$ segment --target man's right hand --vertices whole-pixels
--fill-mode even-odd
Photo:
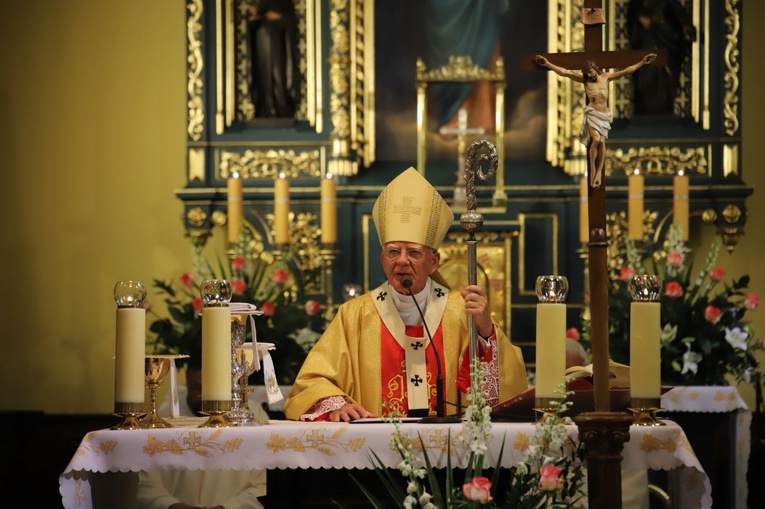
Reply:
[[[337,409],[330,412],[328,417],[331,422],[338,422],[342,421],[349,422],[357,419],[371,417],[378,417],[378,416],[368,411],[362,405],[348,403]]]

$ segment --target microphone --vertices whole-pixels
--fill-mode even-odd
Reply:
[[[443,380],[439,353],[436,347],[420,307],[411,289],[413,282],[411,275],[405,275],[401,277],[402,286],[407,290],[413,301],[423,324],[426,334],[433,349],[437,368],[436,391],[436,417],[424,417],[420,419],[419,423],[456,423],[461,422],[461,418],[457,416],[444,417],[444,405],[445,407]]]

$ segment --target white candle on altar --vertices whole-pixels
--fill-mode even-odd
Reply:
[[[689,237],[689,179],[681,169],[673,180],[673,207],[674,223],[678,224],[682,230],[682,241],[688,241]]]
[[[228,217],[227,221],[228,227],[227,231],[228,235],[228,241],[231,245],[238,240],[241,230],[243,214],[243,181],[236,172],[227,180],[227,213]]]
[[[326,177],[321,182],[321,230],[322,228],[321,240],[323,244],[334,244],[337,240],[337,213],[336,190],[336,181],[329,172]]]
[[[630,291],[633,299],[630,310],[630,394],[631,398],[647,399],[657,399],[661,398],[660,351],[661,347],[660,338],[661,325],[660,304],[661,283],[657,276],[643,275],[633,276],[630,282]]]
[[[228,306],[220,307],[205,307],[202,311],[202,401],[231,401],[232,380],[231,367],[231,312]]]
[[[115,301],[118,307],[116,312],[115,371],[115,386],[114,399],[115,403],[144,403],[145,352],[146,312],[143,305],[146,293],[143,283],[136,281],[120,281],[115,285],[114,294]]]
[[[640,174],[639,169],[635,169],[633,173],[628,178],[628,234],[630,239],[638,241],[642,240],[644,227],[643,223],[644,203],[644,177]]]
[[[274,219],[275,241],[276,245],[283,244],[289,244],[290,240],[289,235],[290,188],[290,183],[283,173],[275,181],[274,188]]]
[[[589,242],[589,240],[588,195],[589,190],[587,172],[580,179],[579,185],[580,187],[580,202],[579,225],[579,239],[581,243],[585,244]]]
[[[561,276],[539,276],[536,283],[536,293],[539,299],[536,310],[536,380],[535,397],[538,401],[542,399],[558,399],[561,395],[556,393],[564,380],[565,368],[565,353],[566,309],[565,300],[568,290],[568,283],[566,278]]]

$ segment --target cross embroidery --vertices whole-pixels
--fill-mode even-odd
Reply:
[[[416,341],[416,342],[410,344],[410,345],[415,351],[419,349],[419,347],[422,347],[423,345],[420,341]]]
[[[417,375],[416,375],[410,379],[411,383],[416,387],[418,387],[420,383],[422,383],[424,380]]]
[[[311,434],[306,437],[306,442],[309,443],[311,447],[317,447],[324,442],[324,435],[318,430],[312,430]]]
[[[434,290],[436,294],[437,298],[443,297],[445,293],[444,292],[442,288],[438,287],[437,286]]]
[[[188,436],[183,439],[183,444],[188,445],[190,450],[194,450],[200,445],[202,441],[201,437],[194,432],[190,432]]]
[[[412,215],[420,216],[422,213],[422,206],[413,206],[413,196],[404,196],[402,199],[402,205],[394,205],[393,210],[393,214],[400,214],[400,219],[401,223],[410,223]]]
[[[387,292],[381,291],[376,298],[377,300],[384,301],[387,295]]]

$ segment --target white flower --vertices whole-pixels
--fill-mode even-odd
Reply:
[[[742,350],[747,350],[747,344],[746,342],[749,336],[747,332],[743,331],[738,327],[731,329],[725,328],[725,338],[728,343],[734,348]]]
[[[410,481],[407,486],[407,491],[406,489],[407,494],[411,495],[417,491],[417,486],[415,482]]]
[[[662,345],[666,344],[672,341],[676,338],[677,332],[678,327],[667,323],[663,328],[660,333],[660,339]]]
[[[683,355],[683,366],[681,374],[685,374],[686,372],[690,371],[696,374],[698,370],[698,362],[702,360],[703,356],[702,354],[691,351],[691,347],[689,343],[686,343],[687,351]]]
[[[424,493],[420,496],[419,501],[420,505],[425,506],[427,506],[432,498],[432,495],[428,493],[425,491],[422,492]]]

